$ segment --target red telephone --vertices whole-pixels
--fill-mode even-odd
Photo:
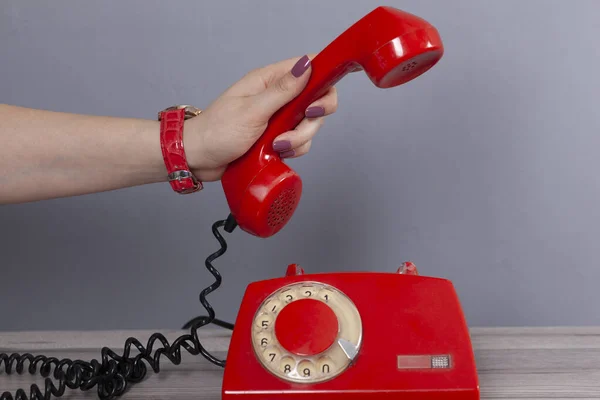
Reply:
[[[298,204],[302,189],[302,182],[298,174],[285,164],[271,146],[276,136],[295,127],[304,118],[304,110],[350,71],[363,70],[377,87],[388,88],[403,84],[424,73],[436,64],[443,55],[443,45],[437,30],[425,20],[405,12],[389,7],[378,7],[349,28],[318,54],[312,61],[312,72],[308,84],[301,94],[273,115],[264,134],[246,154],[229,165],[221,180],[232,218],[242,230],[259,237],[269,237],[281,230],[291,218]]]
[[[239,399],[382,400],[479,400],[479,384],[467,325],[452,283],[444,279],[419,276],[411,263],[407,263],[396,273],[330,273],[305,275],[303,270],[295,265],[289,267],[286,277],[256,282],[249,285],[244,296],[231,339],[224,375],[222,394],[224,400]]]
[[[376,400],[479,400],[479,386],[468,328],[452,283],[443,279],[419,276],[413,264],[407,263],[396,273],[334,273],[306,275],[296,264],[289,267],[286,277],[256,282],[249,285],[242,302],[231,339],[223,378],[222,399],[227,400],[239,398],[281,400],[285,399]],[[299,123],[307,106],[350,71],[363,69],[376,86],[386,88],[400,85],[422,74],[436,64],[443,54],[442,42],[435,28],[420,18],[389,7],[379,7],[354,24],[314,58],[312,75],[304,92],[273,116],[263,136],[246,155],[229,166],[222,179],[232,217],[243,230],[260,237],[273,236],[289,221],[298,204],[302,187],[301,178],[282,161],[270,146],[274,137]]]

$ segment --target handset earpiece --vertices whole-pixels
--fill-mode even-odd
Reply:
[[[223,175],[221,181],[230,210],[230,231],[237,225],[243,230],[253,235],[264,238],[274,235],[282,229],[292,217],[298,205],[302,190],[302,181],[299,175],[281,160],[280,156],[272,148],[272,142],[279,134],[292,129],[303,119],[305,109],[348,73],[362,69],[377,87],[390,88],[403,84],[419,76],[435,65],[443,55],[443,45],[438,32],[430,23],[409,13],[390,7],[378,7],[354,24],[334,40],[311,61],[312,71],[305,89],[294,99],[272,116],[264,133],[248,152],[229,165]]]

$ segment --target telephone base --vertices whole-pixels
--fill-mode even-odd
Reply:
[[[397,273],[355,272],[304,274],[303,270],[294,264],[289,267],[285,277],[251,283],[246,290],[234,328],[224,374],[222,398],[226,400],[247,398],[252,399],[325,399],[364,400],[368,399],[437,400],[479,400],[479,385],[469,331],[454,286],[448,279],[419,276],[413,264],[407,263]]]

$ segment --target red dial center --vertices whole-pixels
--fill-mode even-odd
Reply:
[[[318,354],[324,351],[334,343],[338,333],[338,322],[337,317],[330,307],[324,303],[320,301],[312,299],[300,299],[289,304],[282,309],[275,322],[275,333],[278,341],[288,351],[295,354],[305,356],[309,356]]]

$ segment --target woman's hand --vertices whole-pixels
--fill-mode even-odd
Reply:
[[[213,181],[219,179],[228,164],[245,153],[260,137],[265,130],[271,116],[300,93],[307,83],[311,73],[310,56],[290,59],[252,71],[228,89],[206,109],[199,116],[186,121],[184,129],[184,146],[188,162],[195,175],[202,181]],[[283,158],[292,158],[302,156],[310,150],[312,140],[324,121],[324,116],[334,113],[337,108],[337,96],[335,88],[331,88],[324,96],[317,100],[305,110],[305,117],[294,130],[280,134],[273,143],[273,148],[280,153]]]

